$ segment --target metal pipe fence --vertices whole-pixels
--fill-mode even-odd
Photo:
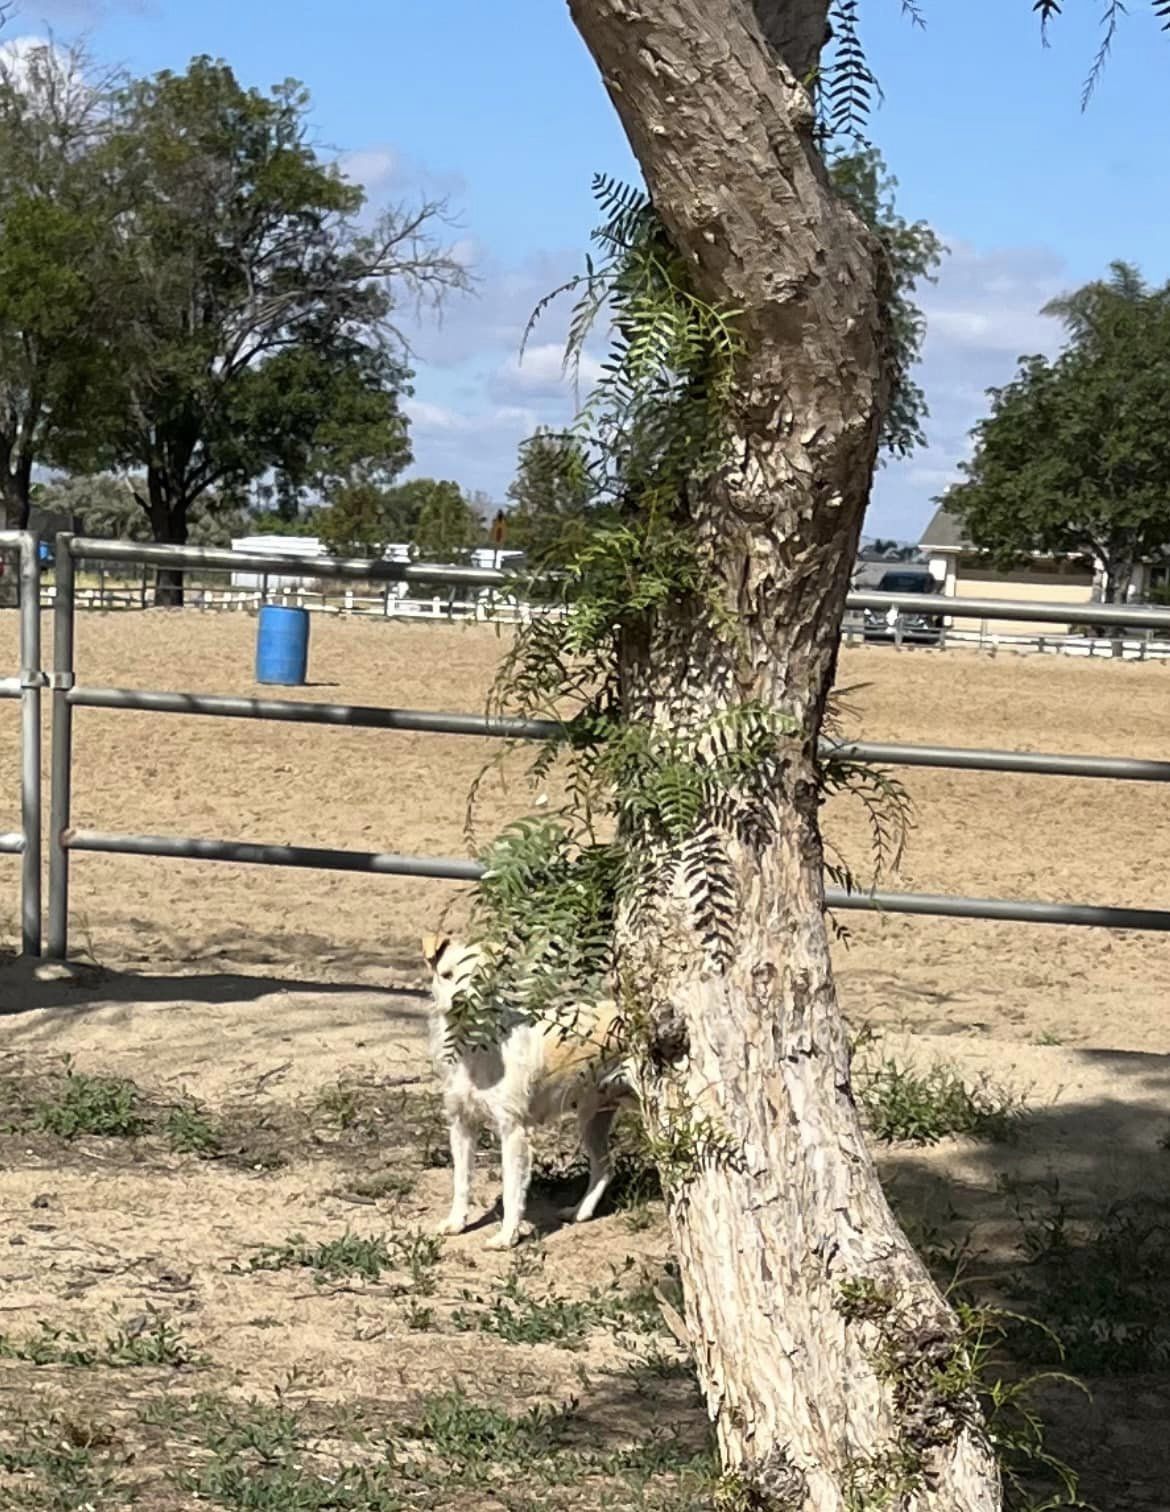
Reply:
[[[0,679],[0,698],[20,700],[21,831],[0,835],[0,853],[21,855],[20,905],[22,953],[37,957],[41,950],[41,733],[40,710],[44,678],[41,669],[40,600],[40,566],[37,537],[26,531],[0,531],[0,555],[17,562],[19,630],[19,676]]]
[[[63,537],[57,537],[52,729],[48,954],[64,959],[68,948],[69,862],[75,851],[473,881],[483,873],[479,862],[466,858],[426,857],[236,840],[129,834],[71,828],[73,710],[83,707],[205,717],[238,718],[521,740],[551,739],[561,728],[555,722],[352,705],[75,685],[74,635],[77,600],[74,566],[79,559],[145,563],[173,568],[233,568],[243,571],[296,574],[325,580],[355,578],[505,588],[509,575],[494,569],[321,558],[307,559]],[[1147,782],[1170,782],[1170,761],[859,742],[822,745],[822,752],[871,764]],[[825,902],[836,909],[1122,929],[1170,931],[1170,910],[894,892],[848,892],[829,888]],[[850,609],[893,608],[960,618],[1050,621],[1068,618],[1068,606],[865,592],[849,595]],[[1159,630],[1170,639],[1170,611],[1092,606],[1094,623]]]

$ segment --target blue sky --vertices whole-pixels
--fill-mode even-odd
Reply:
[[[577,269],[594,219],[588,184],[595,170],[634,178],[635,167],[591,60],[575,35],[563,0],[234,0],[24,0],[4,40],[53,28],[62,40],[84,35],[97,58],[142,72],[181,67],[197,52],[226,58],[244,83],[265,86],[292,75],[310,87],[316,135],[380,205],[423,192],[446,195],[458,224],[451,230],[479,275],[477,295],[453,302],[438,327],[429,318],[413,328],[417,374],[411,409],[416,471],[450,477],[501,500],[515,464],[516,446],[538,423],[562,423],[573,404],[559,373],[561,323],[549,321],[522,367],[516,361],[518,340],[531,307],[546,290]],[[921,377],[931,406],[928,448],[879,475],[867,529],[874,533],[916,536],[967,447],[967,433],[984,408],[984,389],[1009,378],[1020,353],[1055,348],[1060,333],[1037,312],[1050,295],[1100,273],[1112,257],[1137,261],[1152,280],[1170,277],[1170,36],[1159,32],[1144,0],[1135,0],[1089,112],[1080,112],[1080,88],[1097,44],[1101,0],[1066,0],[1067,14],[1042,50],[1030,0],[923,0],[925,31],[902,19],[900,0],[868,0],[865,35],[886,96],[872,129],[897,179],[901,213],[930,221],[951,249],[937,286],[922,291],[930,327]]]

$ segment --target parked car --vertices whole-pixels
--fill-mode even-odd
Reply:
[[[900,637],[902,641],[920,644],[937,644],[942,640],[943,616],[906,610],[868,609],[864,611],[863,638],[867,641],[892,641]],[[872,591],[883,593],[912,594],[938,594],[938,581],[925,569],[898,568],[885,572]]]

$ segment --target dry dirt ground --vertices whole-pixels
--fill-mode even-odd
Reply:
[[[546,1142],[535,1204],[541,1237],[511,1258],[483,1252],[481,1232],[437,1245],[427,1237],[446,1200],[443,1140],[422,1052],[423,998],[414,941],[459,894],[439,883],[83,856],[74,865],[74,948],[89,964],[72,980],[39,980],[21,963],[0,967],[0,1508],[370,1508],[703,1507],[712,1504],[703,1416],[658,1302],[675,1294],[660,1206],[633,1162],[614,1211],[579,1232],[551,1218],[575,1177],[559,1141]],[[1092,1401],[1057,1383],[1039,1389],[1051,1448],[1083,1472],[1082,1494],[1107,1512],[1170,1507],[1170,1241],[1169,940],[1155,936],[851,916],[852,942],[837,952],[843,1002],[854,1026],[879,1034],[862,1052],[875,1136],[938,1131],[961,1095],[902,1071],[948,1067],[988,1106],[929,1148],[889,1136],[877,1144],[891,1196],[929,1261],[960,1296],[1037,1317],[1065,1340],[1065,1367],[1092,1387]],[[79,711],[74,822],[101,828],[462,855],[463,796],[488,752],[474,740]],[[917,827],[893,887],[1170,906],[1170,793],[1152,786],[913,772]],[[843,657],[852,731],[873,739],[1165,756],[1170,672],[1158,667],[870,649]],[[315,620],[308,698],[455,710],[481,708],[501,644],[488,629]],[[251,694],[251,618],[154,613],[83,617],[77,640],[82,681]],[[1061,1365],[1049,1334],[1010,1323],[996,1358],[1008,1378]],[[0,703],[0,829],[16,827],[16,707]],[[508,787],[491,786],[480,817],[484,833],[530,800],[516,764]],[[15,862],[0,857],[0,937],[15,943]],[[866,853],[860,814],[833,810],[829,829],[858,863]],[[0,617],[0,666],[14,663],[11,616]],[[490,1208],[496,1177],[487,1153],[477,1193]],[[1024,1100],[1023,1118],[1001,1117],[1003,1086]]]

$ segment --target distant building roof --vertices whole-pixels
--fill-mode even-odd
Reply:
[[[940,505],[931,520],[921,538],[920,545],[925,550],[959,551],[971,548],[961,521],[947,510],[945,506]]]

